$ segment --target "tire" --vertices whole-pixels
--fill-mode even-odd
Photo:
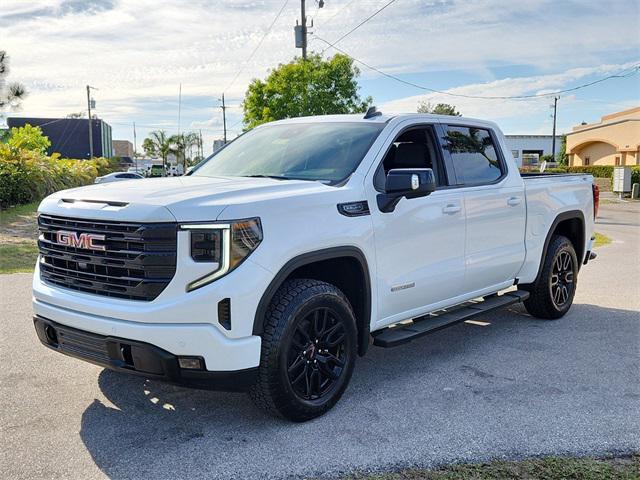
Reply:
[[[336,404],[346,389],[352,374],[357,354],[357,332],[355,318],[352,308],[344,294],[335,286],[322,281],[306,279],[293,279],[285,282],[276,293],[267,311],[262,339],[261,359],[256,383],[250,388],[249,395],[258,407],[268,412],[295,422],[303,422],[324,414]]]
[[[549,244],[541,271],[535,283],[520,287],[529,292],[530,296],[524,303],[526,310],[534,317],[551,320],[563,317],[571,307],[575,293],[577,280],[578,262],[574,247],[569,239],[560,235],[554,235]]]

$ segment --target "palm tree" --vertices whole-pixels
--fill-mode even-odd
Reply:
[[[171,136],[169,139],[172,147],[172,152],[176,154],[178,161],[182,161],[184,172],[187,170],[187,150],[191,150],[192,147],[199,145],[199,135],[194,132],[184,133]]]
[[[160,130],[151,132],[148,138],[143,141],[143,148],[148,155],[153,156],[158,156],[162,158],[163,168],[163,175],[166,176],[166,165],[168,154],[172,152],[172,137],[168,137],[164,130]]]
[[[479,128],[468,128],[468,135],[458,131],[449,131],[445,137],[447,144],[445,148],[449,150],[453,153],[479,153],[493,166],[498,169],[500,168],[497,158],[493,158],[486,153],[487,148],[493,148],[492,138],[487,134],[481,136]]]
[[[6,77],[9,73],[8,60],[9,58],[4,50],[0,50],[0,110],[4,110],[6,108],[19,108],[21,101],[27,96],[27,91],[23,84],[15,82],[6,83]]]

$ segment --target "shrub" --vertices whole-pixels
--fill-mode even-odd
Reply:
[[[47,149],[52,145],[48,137],[44,136],[40,127],[27,124],[21,127],[13,127],[10,131],[7,140],[8,145],[13,148],[30,150],[41,153],[45,153]]]
[[[58,154],[48,156],[38,151],[13,147],[5,143],[0,143],[0,207],[5,208],[15,205],[37,201],[54,192],[93,183],[96,177],[111,172],[111,167],[109,160],[102,158],[87,160],[60,159]]]
[[[605,165],[594,165],[592,166],[575,166],[569,167],[569,171],[573,173],[585,173],[590,174],[597,178],[613,178],[613,166]]]
[[[606,165],[594,166],[579,166],[569,167],[569,171],[575,173],[585,173],[592,174],[596,178],[608,178],[612,180],[613,176],[614,166]],[[631,167],[632,177],[632,183],[640,183],[640,165],[636,165]]]
[[[608,178],[612,184],[614,166],[609,166],[601,165],[599,166],[575,166],[571,167],[563,166],[545,169],[545,173],[581,173],[590,174],[595,178]],[[640,165],[631,166],[632,178],[632,184],[636,183],[640,183]],[[534,171],[534,173],[538,169],[530,169],[521,167],[520,170],[523,173]]]

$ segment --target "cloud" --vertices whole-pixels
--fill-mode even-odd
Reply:
[[[260,40],[283,3],[279,0],[195,0],[188,2],[173,0],[44,0],[37,2],[3,0],[0,18],[3,48],[11,55],[11,79],[23,82],[31,92],[22,109],[25,114],[47,116],[65,115],[86,108],[85,84],[94,85],[99,115],[116,122],[128,122],[177,124],[176,106],[178,86],[181,82],[183,95],[192,98],[183,112],[183,124],[218,128],[217,98],[244,65],[243,72],[226,95],[230,105],[238,105],[251,78],[262,77],[273,67],[301,53],[294,48],[293,27],[299,16],[299,2],[290,2],[253,59],[244,66],[247,57]],[[510,92],[550,88],[571,82],[568,78],[552,77],[558,71],[580,76],[578,66],[623,63],[637,56],[637,47],[624,32],[636,31],[639,6],[635,0],[600,2],[533,0],[506,2],[500,0],[404,0],[396,2],[339,43],[354,56],[393,74],[437,71],[470,72],[483,81],[462,88]],[[313,35],[333,41],[387,2],[382,0],[331,0],[322,10],[307,4],[314,21],[311,47],[317,51],[325,47]],[[549,78],[528,82],[513,77],[491,86],[501,76],[495,72],[513,65],[526,66]],[[229,125],[241,118],[239,109],[229,110]],[[478,112],[480,108],[470,101],[468,111]],[[377,76],[363,69],[363,80]],[[391,83],[388,97],[394,97]]]
[[[552,101],[549,97],[544,97],[524,99],[485,99],[458,97],[454,95],[485,96],[512,96],[539,95],[569,88],[577,81],[596,75],[602,77],[628,69],[640,63],[640,61],[621,64],[604,65],[588,68],[576,68],[553,74],[500,79],[495,81],[471,84],[446,90],[450,95],[439,93],[432,93],[410,96],[385,102],[381,107],[386,111],[393,112],[415,112],[420,102],[441,103],[455,104],[466,116],[479,116],[486,118],[498,119],[511,117],[525,110],[530,113],[544,111]],[[575,94],[565,94],[562,101],[574,101]]]

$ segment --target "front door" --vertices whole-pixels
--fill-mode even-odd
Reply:
[[[465,261],[464,257],[465,241],[465,222],[464,197],[460,190],[443,188],[448,182],[443,166],[442,158],[432,125],[420,125],[399,130],[392,143],[385,152],[383,159],[377,170],[367,181],[374,184],[369,200],[374,229],[377,269],[378,313],[375,328],[417,316],[464,292]],[[386,172],[396,168],[433,168],[440,188],[426,197],[400,200],[393,212],[383,213],[378,210],[375,196],[382,189]]]

